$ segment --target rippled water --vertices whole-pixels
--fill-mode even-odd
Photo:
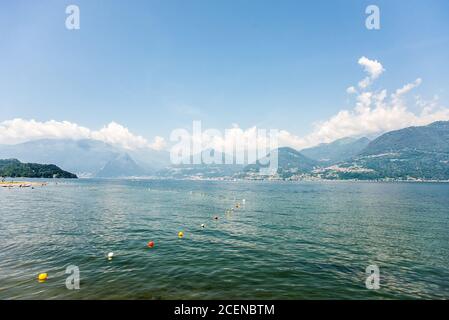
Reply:
[[[64,181],[33,189],[0,189],[0,299],[299,299],[449,298],[449,184],[321,182],[298,183],[268,182],[142,181],[76,180]],[[365,289],[365,267],[378,264],[381,274],[381,289],[376,291]],[[81,289],[72,291],[65,288],[65,268],[70,265],[79,266],[81,273]],[[224,211],[246,198],[246,205],[229,215]],[[35,280],[39,272],[48,272],[49,278],[44,284]],[[114,251],[115,258],[108,262],[106,254]],[[146,245],[151,239],[156,247],[150,250]],[[185,233],[183,240],[177,237],[179,230]]]

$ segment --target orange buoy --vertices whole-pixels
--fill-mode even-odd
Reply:
[[[149,248],[153,248],[154,246],[154,241],[149,241],[147,245]]]

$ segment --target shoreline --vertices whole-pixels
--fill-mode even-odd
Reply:
[[[387,179],[372,180],[348,179],[251,179],[231,178],[227,177],[221,178],[199,178],[185,177],[181,178],[169,177],[122,177],[120,178],[78,178],[81,180],[112,180],[135,181],[153,180],[162,181],[166,180],[169,181],[181,181],[204,182],[208,181],[213,182],[282,182],[287,183],[310,182],[333,183],[350,183],[348,182],[357,183],[401,183],[448,184],[449,180],[427,180],[421,179],[417,180]],[[0,188],[18,188],[41,187],[46,186],[50,183],[47,181],[43,182],[29,181],[21,181],[0,181]]]
[[[0,183],[0,187],[7,188],[25,188],[43,186],[45,186],[49,183],[45,182],[39,182],[21,181],[1,181]]]
[[[362,179],[247,179],[223,177],[224,178],[218,178],[178,177],[134,177],[130,177],[110,178],[99,178],[91,177],[79,178],[79,180],[113,180],[136,181],[152,180],[163,181],[165,180],[170,181],[201,181],[228,182],[284,182],[288,183],[293,182],[357,182],[382,183],[436,183],[434,184],[443,183],[449,183],[449,180],[431,180],[419,179],[415,180],[397,179],[380,179],[376,180]]]

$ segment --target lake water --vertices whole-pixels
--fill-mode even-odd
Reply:
[[[48,186],[23,189],[0,188],[0,299],[335,299],[372,299],[449,298],[449,184],[342,182],[247,182],[124,180],[81,180],[50,182]],[[70,265],[79,266],[81,276],[81,290],[67,290],[65,268]],[[368,290],[365,285],[367,265],[377,265],[380,269],[380,290]],[[50,275],[46,282],[40,284],[35,277],[41,272],[46,272]],[[246,198],[246,203],[230,214],[225,211]],[[146,247],[149,240],[156,242],[153,250]],[[116,254],[110,262],[105,256],[112,251]],[[184,231],[184,238],[178,239],[178,231]]]

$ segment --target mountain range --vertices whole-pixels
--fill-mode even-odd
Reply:
[[[449,180],[449,121],[439,121],[426,126],[410,127],[399,130],[388,132],[371,141],[367,138],[345,138],[326,144],[321,144],[315,147],[302,150],[299,152],[290,148],[278,148],[279,168],[277,173],[280,179],[301,179],[306,178],[333,179],[354,179],[367,180],[388,179],[411,180]],[[257,172],[259,167],[257,163],[246,168],[246,173]]]
[[[283,177],[283,178],[287,178],[299,173],[310,173],[314,169],[319,166],[319,162],[308,157],[307,157],[300,152],[292,148],[288,147],[281,147],[276,150],[278,158],[278,165],[277,174]],[[263,164],[268,163],[271,157],[271,152],[268,155],[255,163],[249,165],[244,168],[244,172],[243,176],[251,175],[254,176],[258,175],[260,171],[264,166]]]
[[[404,179],[449,180],[449,121],[439,121],[426,126],[416,127],[411,127],[386,133],[369,143],[360,153],[349,160],[338,165],[339,168],[362,168],[367,171],[357,174],[351,174],[349,170],[349,176],[353,178],[367,178],[371,179],[382,178]],[[347,174],[337,175],[340,178],[344,178]]]
[[[75,172],[79,177],[117,177],[140,176],[150,175],[164,167],[169,158],[168,152],[149,150],[127,150],[99,141],[94,140],[42,139],[14,145],[0,145],[0,159],[5,158],[16,158],[24,162],[47,163],[52,163],[71,172]]]
[[[300,150],[303,155],[311,159],[313,159],[322,163],[330,164],[334,164],[340,162],[348,160],[357,155],[364,149],[367,147],[371,140],[365,137],[359,138],[355,138],[349,137],[347,138],[342,138],[330,143],[324,143],[314,147]]]
[[[298,151],[292,148],[284,147],[272,151],[278,153],[278,169],[275,177],[282,179],[302,179],[306,178],[333,179],[406,179],[449,180],[449,121],[439,121],[426,126],[412,127],[385,133],[371,141],[367,137],[355,138],[345,138]],[[0,145],[0,158],[15,158],[25,162],[42,163],[52,163],[81,177],[99,177],[103,178],[155,176],[165,178],[252,178],[257,177],[266,157],[248,165],[239,165],[207,164],[203,161],[193,165],[187,164],[171,165],[168,152],[149,149],[127,150],[100,141],[88,140],[53,140],[47,139],[27,142],[15,145]],[[215,150],[205,150],[196,157],[205,160],[205,155],[209,158],[214,155]],[[217,158],[224,159],[225,155],[218,152]]]

